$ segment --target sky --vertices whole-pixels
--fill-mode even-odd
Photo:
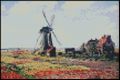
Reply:
[[[1,48],[33,48],[35,47],[36,41],[39,35],[39,31],[42,27],[47,25],[47,24],[42,14],[42,10],[44,10],[46,14],[48,20],[50,23],[51,17],[54,13],[55,19],[52,26],[54,31],[62,45],[57,44],[57,43],[54,37],[52,37],[53,39],[53,43],[57,48],[72,47],[79,47],[84,43],[85,43],[92,38],[93,39],[97,38],[98,39],[105,34],[107,35],[111,35],[116,47],[119,47],[119,2],[117,1],[1,1]]]

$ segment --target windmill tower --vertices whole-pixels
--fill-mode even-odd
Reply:
[[[40,34],[41,36],[42,34],[42,36],[41,40],[39,44],[40,48],[39,49],[42,54],[47,54],[48,53],[51,57],[55,57],[56,55],[56,49],[53,45],[52,36],[53,35],[58,43],[61,44],[58,40],[57,37],[54,32],[52,27],[53,21],[55,17],[54,14],[51,19],[51,23],[48,22],[46,15],[44,11],[42,11],[44,18],[47,23],[47,26],[42,27],[39,32]],[[39,36],[37,40],[37,44],[39,41],[40,36]]]

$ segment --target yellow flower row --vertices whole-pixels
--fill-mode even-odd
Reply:
[[[15,61],[16,59],[12,57],[6,56],[2,56],[1,59],[1,61],[7,63],[11,63]]]
[[[32,59],[33,58],[36,56],[29,54],[20,54],[19,57]]]
[[[75,70],[73,69],[82,70],[89,70],[90,68],[84,66],[80,66],[72,65],[74,66],[70,66],[66,67],[66,69],[70,69]]]
[[[20,67],[23,67],[23,69],[25,72],[25,73],[29,74],[29,71],[31,75],[31,72],[41,70],[54,69],[60,67],[60,66],[56,64],[52,64],[48,62],[41,62],[31,61],[33,62],[22,64],[17,65]]]
[[[84,66],[74,66],[76,65],[66,66],[58,64],[52,64],[48,62],[41,62],[31,61],[31,62],[23,64],[20,64],[17,66],[24,67],[23,70],[26,72],[24,73],[31,75],[29,74],[34,74],[36,71],[43,70],[58,69],[65,70],[75,70],[73,69],[82,70],[88,70],[90,69]]]
[[[14,55],[10,52],[1,52],[1,56],[11,56]]]
[[[44,70],[56,69],[67,70],[72,70],[76,69],[79,70],[77,69],[81,70],[85,69],[83,70],[88,69],[86,70],[90,69],[84,66],[77,66],[73,65],[67,66],[59,64],[59,62],[65,60],[65,58],[63,57],[58,56],[58,57],[53,58],[45,56],[36,55],[28,54],[20,54],[18,57],[20,58],[21,57],[26,59],[18,59],[11,57],[13,56],[2,55],[1,60],[2,61],[6,63],[12,63],[16,62],[16,65],[19,67],[23,67],[23,70],[26,74],[31,75],[35,74],[37,71]],[[49,60],[49,62],[44,62],[34,61],[33,58],[39,58],[39,59],[44,61]],[[49,63],[52,61],[57,61],[57,64],[53,64]],[[27,63],[20,64],[18,63],[23,62],[25,61]]]

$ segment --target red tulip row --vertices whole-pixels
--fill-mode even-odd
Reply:
[[[1,79],[25,79],[23,76],[15,72],[11,71],[10,70],[5,64],[1,64]]]
[[[62,79],[60,78],[65,79],[70,79],[68,78],[75,79],[73,78],[82,79],[97,79],[95,78],[104,79],[117,79],[119,76],[119,71],[112,70],[111,67],[109,70],[109,68],[107,69],[102,69],[104,70],[97,69],[83,70],[54,70],[40,71],[36,71],[36,72],[33,76],[39,79],[40,78],[44,78],[55,79],[53,78]],[[7,67],[3,65],[1,67],[2,74],[1,75],[2,80],[3,79],[23,79],[24,77],[17,73],[12,71],[11,72],[7,72]]]
[[[44,71],[40,71],[36,72],[34,76],[37,78],[55,78],[55,77],[59,79],[64,78],[64,79],[67,78],[67,79],[72,78],[87,79],[93,79],[97,78],[102,79],[114,79],[118,78],[118,72],[116,73],[115,71],[109,70],[102,70],[104,71],[92,69],[90,70],[54,70]]]
[[[23,51],[13,51],[13,53],[15,53],[20,54],[25,52]]]
[[[68,78],[74,79],[72,78],[85,79],[93,79],[97,78],[104,79],[113,79],[119,77],[117,76],[118,72],[117,73],[113,71],[107,70],[104,71],[92,69],[90,70],[55,70],[41,71],[36,72],[36,74],[34,76],[37,78],[50,78],[48,79],[52,78],[50,79],[55,78],[62,79],[60,78],[66,79],[70,79]],[[17,72],[10,71],[12,72],[2,72],[1,77],[3,79],[24,79],[24,77],[19,74],[15,73]],[[4,67],[2,67],[2,69],[7,69]]]
[[[4,71],[4,73],[7,69],[7,67],[5,66],[1,66],[1,71]]]
[[[12,72],[2,72],[1,75],[1,79],[26,79],[24,77],[19,74],[15,73],[17,72],[10,71]]]

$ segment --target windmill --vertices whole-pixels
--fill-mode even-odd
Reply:
[[[40,48],[39,49],[42,54],[50,53],[48,54],[52,57],[56,56],[56,48],[53,46],[52,35],[54,36],[58,44],[61,44],[59,40],[57,38],[56,34],[54,32],[52,27],[55,16],[54,14],[51,19],[51,23],[49,23],[45,13],[46,12],[42,11],[43,16],[47,24],[47,26],[42,27],[39,32],[40,34],[40,35],[37,40],[37,44],[36,42],[37,45],[38,41],[39,43]],[[39,39],[42,34],[41,41],[39,42],[39,40]]]

